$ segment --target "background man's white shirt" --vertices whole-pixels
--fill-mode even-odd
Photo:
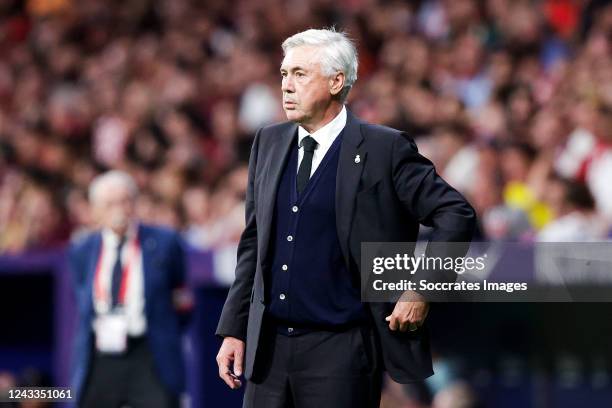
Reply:
[[[145,333],[147,325],[144,309],[145,301],[144,294],[143,275],[142,252],[139,244],[135,252],[133,242],[136,237],[136,227],[129,229],[126,237],[126,241],[122,248],[121,258],[123,266],[129,265],[129,272],[125,298],[124,311],[127,324],[127,334],[131,336],[139,336]],[[99,280],[105,299],[96,299],[95,283],[92,293],[94,308],[97,316],[109,313],[110,309],[112,271],[116,260],[119,236],[110,230],[102,230],[102,254],[103,258],[100,262]],[[95,331],[95,318],[92,323]]]

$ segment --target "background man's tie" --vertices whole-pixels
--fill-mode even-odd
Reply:
[[[111,308],[115,308],[119,302],[119,294],[123,271],[121,259],[121,254],[123,246],[126,238],[122,237],[117,247],[117,257],[112,271],[111,292]]]
[[[298,194],[301,194],[305,187],[310,177],[312,166],[312,161],[314,152],[318,143],[310,136],[306,136],[302,141],[302,146],[304,149],[304,154],[301,162],[299,168],[297,176],[297,186]]]

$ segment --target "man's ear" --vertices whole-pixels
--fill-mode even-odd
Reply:
[[[342,90],[344,86],[345,82],[345,77],[344,73],[340,72],[336,72],[330,79],[329,81],[330,93],[335,96],[339,94]]]

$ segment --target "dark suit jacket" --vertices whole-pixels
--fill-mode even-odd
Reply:
[[[475,212],[462,196],[437,175],[431,162],[419,154],[415,143],[407,134],[391,128],[364,123],[348,111],[337,172],[336,199],[336,225],[339,240],[347,267],[359,274],[361,242],[415,242],[420,224],[434,227],[432,241],[470,241],[475,225]],[[246,206],[246,227],[239,244],[235,281],[230,290],[217,329],[217,335],[234,337],[246,340],[245,375],[247,379],[252,376],[265,307],[264,298],[264,271],[270,265],[269,246],[275,198],[281,175],[292,141],[297,133],[297,124],[285,122],[260,129],[255,136],[250,159]],[[433,373],[426,326],[414,332],[392,332],[384,318],[393,311],[393,303],[369,303],[368,307],[379,338],[385,368],[396,381],[404,383],[422,380]],[[360,158],[359,163],[354,162],[357,154]]]
[[[181,348],[181,323],[172,302],[172,289],[184,286],[185,274],[185,257],[181,240],[177,233],[169,229],[144,225],[138,226],[138,235],[142,252],[145,305],[145,314],[147,321],[147,338],[159,377],[167,388],[177,394],[183,391],[185,379]],[[91,326],[94,315],[92,296],[93,279],[102,243],[101,232],[95,232],[72,244],[69,251],[69,265],[74,278],[77,308],[79,312],[73,360],[71,384],[79,399],[90,366],[94,338]]]

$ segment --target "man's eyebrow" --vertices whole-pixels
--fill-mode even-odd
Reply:
[[[283,71],[289,71],[294,72],[298,70],[308,71],[307,70],[307,69],[303,67],[299,66],[292,67],[288,69],[282,66],[280,68],[281,73]]]

